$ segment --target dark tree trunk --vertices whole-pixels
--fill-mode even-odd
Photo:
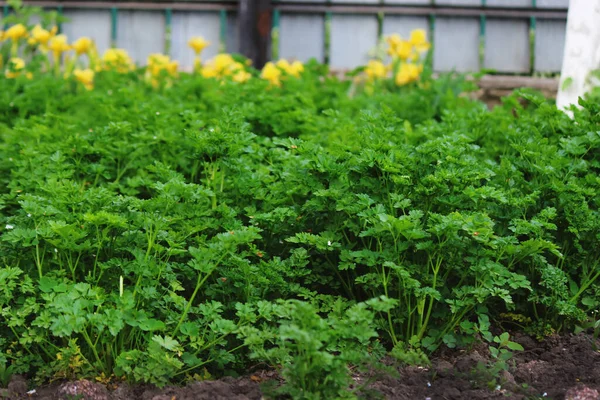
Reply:
[[[259,69],[270,59],[268,52],[270,47],[271,35],[271,27],[272,13],[271,0],[239,0],[239,7],[238,21],[239,31],[239,37],[240,53],[252,60],[253,66]]]

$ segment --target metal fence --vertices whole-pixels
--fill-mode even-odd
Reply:
[[[506,73],[560,72],[564,49],[568,0],[294,0],[273,1],[272,25],[277,34],[274,38],[272,52],[280,57],[305,61],[312,58],[329,63],[333,69],[346,69],[365,64],[382,35],[393,33],[408,35],[412,29],[421,28],[428,30],[433,44],[433,64],[436,71],[477,71],[485,69]],[[60,28],[70,37],[89,36],[95,40],[100,51],[113,46],[126,48],[138,63],[144,63],[148,54],[155,52],[168,52],[186,68],[193,64],[193,55],[186,43],[191,36],[201,35],[214,44],[202,54],[205,60],[221,51],[234,52],[238,51],[237,5],[235,0],[223,1],[184,0],[174,1],[66,1],[24,1],[28,4],[58,9],[71,20]],[[11,12],[5,2],[0,1],[5,14]]]

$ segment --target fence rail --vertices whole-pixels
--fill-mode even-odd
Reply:
[[[393,33],[407,35],[412,29],[421,28],[428,30],[433,43],[433,64],[436,71],[455,70],[465,72],[486,69],[504,73],[529,74],[535,72],[560,72],[565,38],[568,0],[401,0],[291,1],[273,1],[272,19],[273,27],[277,33],[271,50],[276,56],[304,61],[313,58],[330,64],[332,68],[347,69],[366,63],[382,35]],[[71,20],[60,28],[71,37],[90,36],[96,41],[100,50],[115,46],[126,48],[137,62],[144,63],[148,54],[155,52],[169,52],[187,68],[193,64],[192,52],[185,45],[190,36],[201,35],[214,44],[205,51],[204,58],[209,58],[221,51],[235,52],[239,50],[239,33],[237,25],[237,4],[235,0],[221,1],[182,0],[174,1],[66,1],[25,1],[25,4],[57,9]],[[0,1],[5,13],[10,12],[5,1]]]

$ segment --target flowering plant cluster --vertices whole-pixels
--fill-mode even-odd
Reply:
[[[93,40],[88,37],[82,37],[70,43],[66,35],[58,33],[57,26],[45,28],[38,24],[30,28],[20,23],[10,27],[4,32],[0,31],[0,43],[6,41],[10,42],[10,57],[5,61],[0,54],[0,66],[4,71],[4,76],[12,80],[24,74],[28,79],[33,79],[33,70],[27,69],[26,54],[43,55],[45,69],[65,78],[72,77],[88,90],[94,89],[95,74],[102,71],[112,71],[120,73],[127,73],[136,69],[135,64],[125,49],[109,48],[100,56]],[[410,38],[405,40],[395,33],[385,39],[388,45],[387,53],[392,59],[386,64],[380,60],[370,60],[364,69],[363,80],[371,83],[392,77],[396,85],[402,86],[419,80],[423,69],[423,56],[430,48],[425,31],[420,28],[411,32]],[[226,53],[221,53],[203,63],[201,57],[202,52],[211,44],[202,37],[192,37],[187,44],[195,53],[193,73],[218,80],[229,79],[234,82],[245,83],[253,77],[249,60],[242,60]],[[164,54],[156,53],[148,55],[144,78],[154,88],[172,86],[172,80],[177,77],[180,69],[179,62]],[[305,68],[301,62],[282,59],[275,62],[268,62],[256,76],[269,82],[271,86],[279,87],[288,78],[300,78]]]
[[[387,47],[387,54],[391,57],[391,61],[387,64],[378,59],[370,60],[364,70],[364,77],[367,82],[372,82],[388,78],[391,75],[396,85],[401,86],[418,81],[423,71],[424,54],[430,49],[431,45],[427,38],[426,30],[420,29],[416,29],[411,32],[409,39],[402,39],[400,35],[396,34],[392,34],[386,38]]]
[[[10,42],[10,57],[5,61],[0,53],[0,68],[4,69],[5,78],[14,79],[24,74],[28,79],[32,79],[36,68],[28,68],[28,63],[34,65],[33,60],[37,55],[43,59],[41,72],[50,72],[68,79],[72,76],[88,90],[93,89],[95,73],[105,70],[114,70],[120,72],[126,72],[134,69],[134,63],[124,49],[107,49],[101,58],[94,42],[90,37],[82,37],[70,43],[66,34],[58,34],[58,26],[53,26],[45,29],[40,23],[30,29],[21,22],[10,27],[4,32],[0,32],[0,42]]]
[[[114,71],[120,73],[127,73],[136,69],[135,64],[125,49],[115,48],[107,49],[101,57],[93,40],[83,36],[70,44],[66,35],[58,33],[57,25],[46,29],[39,24],[30,29],[20,22],[12,26],[4,32],[0,30],[0,43],[8,40],[11,44],[10,57],[5,61],[0,57],[0,68],[4,68],[4,75],[11,80],[24,74],[31,80],[34,75],[28,69],[24,54],[38,54],[44,56],[45,71],[52,71],[58,76],[68,78],[72,76],[88,90],[93,89],[95,74],[101,71]],[[201,52],[211,44],[202,37],[192,37],[187,44],[195,53],[193,73],[198,74],[205,78],[212,78],[220,80],[227,79],[240,83],[247,82],[252,76],[249,60],[241,61],[230,54],[220,53],[203,64],[201,60]],[[152,87],[172,86],[172,79],[177,77],[180,69],[179,62],[160,52],[148,55],[144,78]],[[276,63],[268,62],[260,74],[260,78],[268,81],[274,86],[280,86],[282,80],[289,76],[298,78],[304,70],[304,65],[297,60],[291,63],[286,60],[280,60]],[[83,57],[87,55],[87,63]]]

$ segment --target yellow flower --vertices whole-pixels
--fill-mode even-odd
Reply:
[[[168,63],[166,69],[168,73],[172,76],[176,76],[178,71],[179,66],[179,62],[177,61],[172,61]]]
[[[287,72],[287,70],[290,66],[289,62],[285,59],[280,59],[276,64],[277,67]]]
[[[0,42],[4,41],[5,32],[2,30],[0,30]]]
[[[304,68],[303,64],[299,61],[295,60],[290,66],[288,73],[293,76],[298,77],[299,77],[302,72],[304,72]]]
[[[177,61],[172,61],[169,56],[158,53],[154,53],[149,56],[147,60],[148,68],[147,66],[145,77],[146,81],[150,83],[155,88],[161,87],[161,83],[165,83],[165,87],[169,87],[172,83],[171,79],[165,76],[162,72],[166,72],[171,77],[177,76],[179,64]]]
[[[95,73],[93,70],[89,69],[75,69],[73,73],[73,74],[78,82],[82,83],[87,90],[92,90],[94,86],[94,79]]]
[[[273,62],[267,62],[263,68],[261,73],[261,77],[266,80],[270,82],[271,84],[276,86],[280,86],[281,84],[280,80],[282,72]]]
[[[230,68],[235,62],[232,56],[228,54],[219,54],[213,58],[213,62],[214,66],[218,73],[225,75],[230,72]]]
[[[402,41],[401,37],[397,34],[392,34],[394,35],[391,35],[386,38],[386,42],[387,42],[389,47],[388,48],[387,53],[392,56],[396,55],[397,51],[398,47],[399,48]]]
[[[400,59],[404,61],[413,58],[414,55],[412,46],[410,42],[402,40],[396,49],[396,51],[395,55],[399,57]]]
[[[47,45],[49,41],[54,35],[53,31],[49,31],[43,28],[39,24],[32,28],[30,42],[34,42],[29,44]]]
[[[214,78],[218,77],[218,73],[216,69],[214,67],[210,66],[205,66],[201,71],[201,75],[205,78]]]
[[[365,73],[369,79],[369,80],[373,80],[387,77],[386,76],[388,71],[388,67],[378,60],[370,60],[367,65],[365,69]]]
[[[61,54],[65,52],[70,50],[72,48],[68,44],[67,36],[63,34],[51,38],[49,42],[48,47],[53,53],[55,60],[58,60]]]
[[[158,53],[154,53],[149,55],[147,59],[148,71],[154,76],[159,74],[165,64],[169,62],[169,57],[163,54]]]
[[[102,64],[105,70],[114,70],[118,72],[123,73],[130,71],[134,68],[133,62],[127,52],[123,49],[116,49],[112,48],[106,50],[102,58]]]
[[[400,69],[396,75],[395,79],[395,83],[399,86],[405,85],[418,79],[420,74],[422,70],[422,67],[412,63],[404,63],[400,65]]]
[[[429,50],[431,44],[427,40],[426,30],[422,29],[417,29],[412,31],[410,37],[409,42],[417,51],[422,52]]]
[[[27,28],[22,24],[19,23],[10,27],[4,34],[4,37],[10,39],[15,42],[19,40],[28,36]]]
[[[244,63],[239,62],[235,62],[229,67],[231,74],[234,74],[241,70],[245,70],[245,66]]]
[[[5,72],[5,76],[9,79],[13,79],[19,76],[25,67],[25,62],[22,58],[14,57],[9,59],[7,64],[7,68]]]
[[[198,55],[207,47],[211,44],[202,37],[192,37],[188,42],[188,46],[193,49],[197,56]]]
[[[241,69],[233,75],[232,80],[235,82],[242,83],[246,82],[251,78],[251,74],[245,70]]]
[[[201,71],[202,76],[206,78],[222,78],[227,76],[231,76],[239,71],[245,69],[242,63],[236,62],[230,54],[223,54],[225,53],[217,55],[212,59],[207,62]]]
[[[178,71],[179,63],[176,61],[172,61],[169,56],[163,54],[155,53],[149,56],[147,60],[148,67],[148,71],[154,78],[160,75],[162,71],[166,71],[170,76],[176,76]]]
[[[276,66],[282,70],[287,74],[295,77],[299,77],[302,71],[303,72],[304,71],[304,67],[302,63],[298,61],[294,61],[294,62],[290,64],[287,60],[283,59],[280,59],[276,64]]]
[[[72,45],[72,46],[75,51],[77,55],[88,54],[91,49],[92,49],[93,45],[93,41],[88,37],[82,37],[75,41]]]

